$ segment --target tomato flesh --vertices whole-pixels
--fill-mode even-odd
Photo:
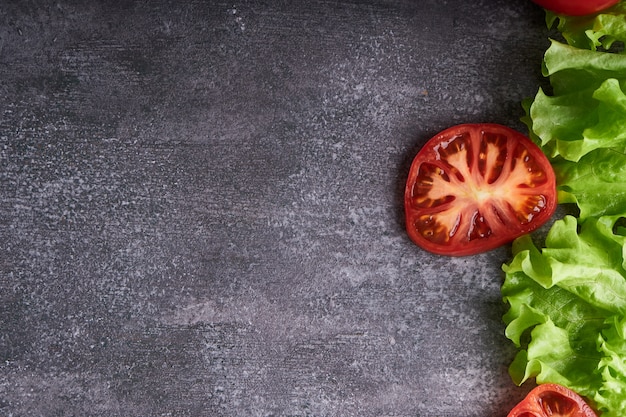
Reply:
[[[507,417],[597,417],[597,415],[579,395],[565,387],[557,384],[542,384],[533,389],[524,399],[511,410]]]
[[[408,177],[405,190],[405,210],[407,231],[410,238],[421,248],[437,254],[459,256],[469,255],[493,249],[537,228],[547,221],[553,214],[557,204],[555,175],[549,162],[541,150],[529,139],[520,133],[501,125],[493,124],[464,124],[447,129],[430,139],[414,158]]]
[[[544,8],[552,11],[558,14],[573,16],[582,16],[597,13],[618,3],[621,0],[532,0],[537,4]]]

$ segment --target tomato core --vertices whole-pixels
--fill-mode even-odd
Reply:
[[[551,217],[556,207],[555,176],[547,158],[535,144],[523,135],[504,126],[493,124],[464,124],[447,129],[428,141],[416,156],[410,169],[405,191],[405,208],[407,231],[412,240],[423,248],[434,253],[460,256],[481,252],[495,248],[537,228]]]

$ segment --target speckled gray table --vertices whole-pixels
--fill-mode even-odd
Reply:
[[[2,1],[0,29],[0,416],[322,416],[503,417],[528,389],[515,387],[506,372],[515,351],[503,335],[500,266],[511,256],[507,247],[471,258],[449,259],[423,253],[405,237],[401,200],[406,172],[416,150],[434,133],[458,122],[498,122],[522,130],[520,100],[535,93],[541,82],[540,61],[548,42],[542,11],[527,0],[212,1]]]

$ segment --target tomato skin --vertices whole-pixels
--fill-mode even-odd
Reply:
[[[511,410],[507,417],[598,417],[592,409],[579,395],[564,386],[556,384],[541,384],[529,392],[525,398]]]
[[[437,134],[424,145],[414,158],[406,182],[404,203],[407,233],[413,242],[425,250],[439,255],[466,256],[494,249],[536,229],[549,220],[557,207],[555,174],[548,160],[539,147],[524,135],[505,126],[488,124],[464,124],[451,127]]]
[[[618,3],[621,0],[531,0],[534,2],[544,8],[559,14],[573,16],[582,16],[597,13]]]

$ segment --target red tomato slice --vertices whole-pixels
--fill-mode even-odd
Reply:
[[[504,126],[493,124],[465,124],[449,128],[429,140],[414,158],[408,177],[405,190],[405,210],[407,231],[410,238],[419,246],[428,251],[438,254],[456,256],[470,255],[493,249],[534,230],[549,220],[557,207],[555,174],[548,160],[539,147],[524,135]]]
[[[558,14],[573,16],[580,16],[592,14],[599,12],[618,3],[621,0],[532,0],[537,4],[544,8],[552,11]]]
[[[563,386],[555,384],[542,384],[535,388],[517,405],[511,411],[507,417],[597,417],[596,413],[585,402],[580,396],[567,388]]]

